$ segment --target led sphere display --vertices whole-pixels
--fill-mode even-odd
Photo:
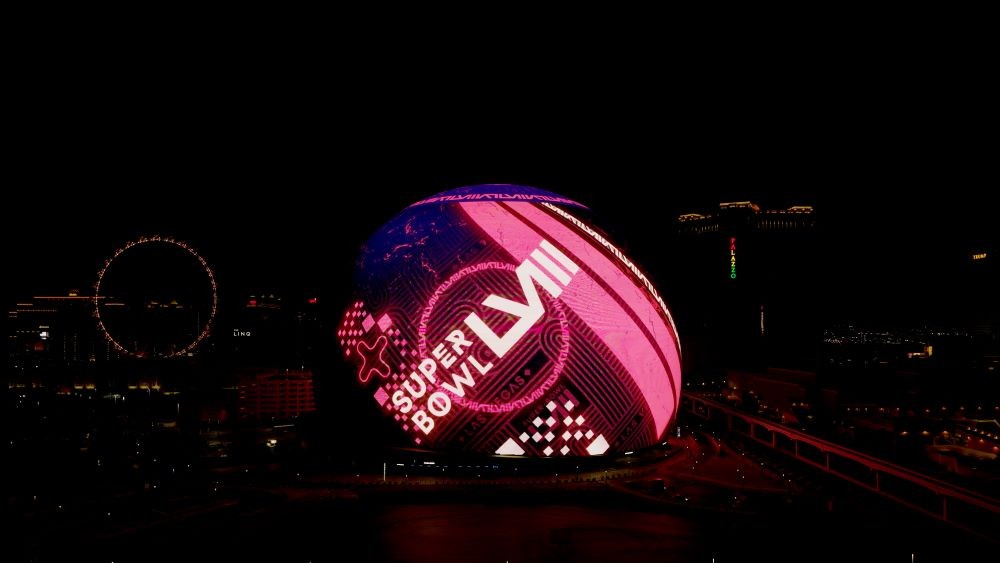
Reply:
[[[378,407],[418,446],[433,449],[507,455],[558,456],[599,455],[645,447],[659,441],[676,414],[681,387],[679,341],[669,311],[651,282],[623,252],[580,216],[586,207],[556,194],[524,186],[483,185],[455,189],[414,203],[373,235],[363,248],[357,264],[357,294],[338,327],[337,337],[354,375]]]

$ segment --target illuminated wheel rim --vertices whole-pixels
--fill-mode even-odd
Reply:
[[[152,353],[154,357],[167,358],[183,356],[193,352],[211,332],[211,327],[216,316],[218,297],[216,280],[213,270],[204,258],[192,247],[185,242],[168,237],[152,236],[141,237],[124,245],[116,250],[103,264],[98,274],[93,300],[93,305],[99,330],[107,341],[119,352],[126,355],[136,357],[145,357],[139,350],[129,349],[111,335],[102,318],[99,304],[101,299],[101,285],[105,275],[110,267],[122,254],[137,246],[156,243],[165,243],[184,250],[199,263],[208,278],[211,290],[211,302],[210,311],[207,319],[200,328],[196,337],[187,344],[168,354],[162,354]]]

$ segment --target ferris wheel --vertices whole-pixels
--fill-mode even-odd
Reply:
[[[218,298],[217,283],[213,270],[206,260],[192,247],[183,241],[168,237],[153,235],[128,242],[119,248],[102,264],[94,286],[93,308],[99,330],[108,343],[120,353],[128,356],[168,358],[190,355],[209,335],[217,312]],[[194,291],[199,294],[199,303],[179,303],[177,299],[144,297],[134,299],[130,305],[119,301],[109,290],[141,292],[143,283],[128,279],[122,280],[123,274],[115,270],[136,255],[157,247],[170,250],[174,253],[173,260],[184,258],[190,271],[179,285],[189,292]],[[151,325],[177,323],[176,314],[179,310],[188,317],[184,330],[175,330],[167,337],[160,335],[156,341],[144,341],[135,328],[140,325],[147,336]],[[160,271],[164,267],[155,256],[145,256],[145,262],[132,266],[143,274],[143,280],[156,280],[168,278],[176,272]],[[111,277],[117,277],[117,289],[106,288]],[[122,310],[131,312],[124,322]]]

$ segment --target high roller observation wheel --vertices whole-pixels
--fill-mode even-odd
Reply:
[[[195,339],[180,349],[170,354],[156,354],[161,358],[170,358],[183,356],[193,351],[211,332],[211,328],[217,312],[218,296],[217,285],[214,272],[205,259],[192,247],[183,241],[168,237],[155,235],[147,237],[142,237],[128,242],[114,252],[103,264],[98,273],[93,300],[93,306],[99,329],[107,341],[119,352],[129,356],[138,357],[143,356],[136,350],[131,350],[125,347],[113,337],[107,329],[101,317],[99,304],[101,299],[100,290],[103,279],[107,271],[117,258],[130,249],[142,245],[152,243],[165,243],[170,244],[186,251],[201,265],[208,277],[211,288],[211,310],[208,318],[202,327]]]

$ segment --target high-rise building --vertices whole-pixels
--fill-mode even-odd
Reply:
[[[319,298],[314,295],[300,299],[284,299],[278,294],[261,292],[252,294],[244,299],[239,307],[233,309],[227,319],[228,325],[218,331],[228,342],[228,349],[241,364],[285,368],[306,369],[314,365],[318,350],[322,350],[327,334],[322,330],[323,325],[318,306]]]
[[[816,214],[812,206],[798,205],[783,209],[763,209],[751,201],[721,202],[718,209],[707,212],[680,214],[676,223],[683,277],[679,282],[686,299],[677,305],[678,313],[684,320],[692,346],[685,347],[689,367],[709,369],[731,367],[753,368],[775,363],[806,368],[812,351],[820,341],[820,329],[816,316],[817,283]]]
[[[308,371],[271,371],[249,377],[239,384],[239,417],[266,418],[274,418],[278,419],[293,418],[316,410],[316,406],[313,388],[313,374]]]
[[[54,369],[81,367],[89,364],[118,358],[119,354],[102,336],[97,327],[93,310],[93,295],[83,295],[78,291],[70,291],[67,295],[37,296],[19,301],[8,312],[8,365],[13,383],[20,385],[40,382],[32,373],[50,373]],[[109,306],[121,305],[116,303],[105,303]]]
[[[992,246],[988,244],[981,244],[973,247],[963,268],[954,273],[964,288],[962,303],[957,304],[967,318],[970,332],[977,337],[985,337],[988,341],[991,352],[1000,351],[1000,298],[996,289],[1000,283],[1000,279],[996,265],[996,256]]]

